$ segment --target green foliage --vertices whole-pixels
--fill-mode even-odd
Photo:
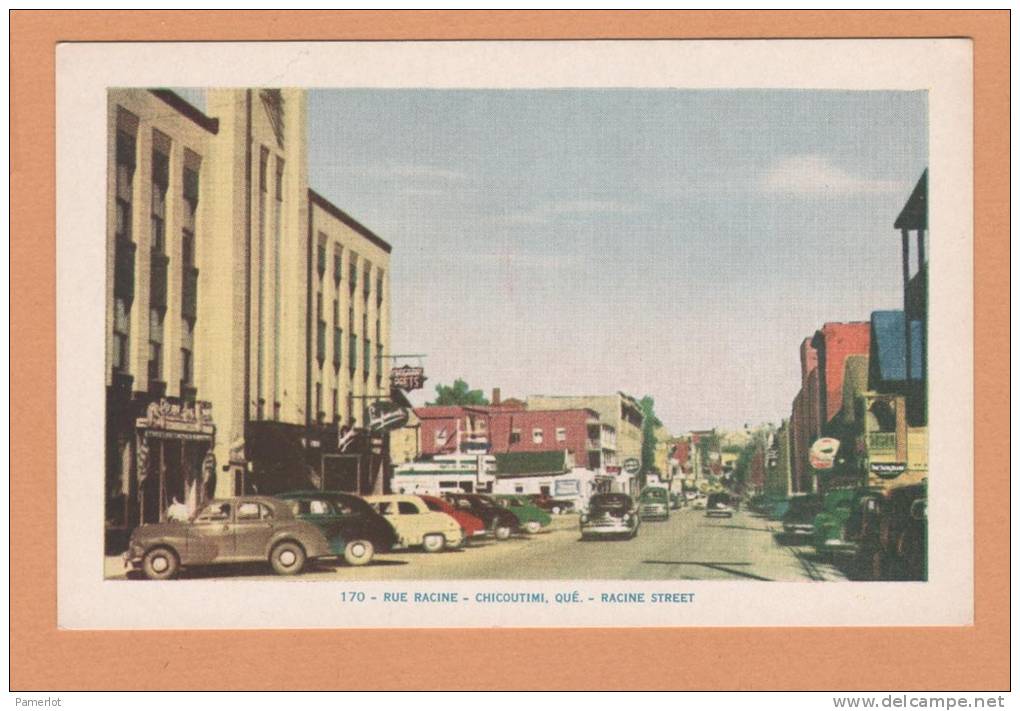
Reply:
[[[655,469],[655,454],[657,443],[655,430],[663,425],[654,413],[654,399],[647,395],[641,399],[639,404],[643,415],[641,461],[642,470],[647,472]]]
[[[461,379],[456,379],[452,386],[437,384],[436,389],[436,400],[428,404],[443,406],[457,406],[488,405],[489,401],[485,398],[482,390],[471,390],[467,383]]]
[[[753,438],[746,446],[741,449],[740,454],[734,466],[734,479],[742,485],[746,482],[749,474],[750,464],[756,449],[759,445],[757,438]]]

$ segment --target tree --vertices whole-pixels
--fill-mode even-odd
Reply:
[[[451,387],[437,383],[436,390],[436,400],[429,405],[450,406],[488,405],[489,401],[485,398],[482,390],[471,390],[466,382],[461,379],[456,379]]]
[[[639,404],[643,415],[641,459],[642,471],[647,472],[655,470],[655,455],[657,444],[656,429],[662,426],[662,422],[656,416],[654,410],[654,398],[646,395],[641,400]]]

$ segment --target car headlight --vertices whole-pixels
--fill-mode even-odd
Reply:
[[[623,519],[624,523],[629,524],[632,520],[633,516],[629,513],[625,514],[625,515]]]
[[[584,523],[588,522],[589,518],[587,514],[586,513],[582,513],[580,517],[580,523]]]

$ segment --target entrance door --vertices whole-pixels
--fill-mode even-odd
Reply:
[[[323,490],[358,494],[362,493],[360,489],[361,477],[361,455],[323,455]]]
[[[260,558],[265,554],[274,529],[273,512],[265,505],[255,501],[242,501],[236,505],[234,532],[234,538],[235,556],[240,559]]]

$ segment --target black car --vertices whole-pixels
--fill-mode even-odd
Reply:
[[[783,529],[786,534],[792,536],[812,536],[814,532],[814,519],[823,509],[823,498],[815,493],[791,497],[786,513],[782,516]]]
[[[734,511],[733,498],[727,493],[714,492],[709,495],[706,504],[706,517],[720,516],[725,517],[732,517]]]
[[[630,496],[620,493],[601,493],[591,496],[587,507],[580,515],[581,540],[610,537],[635,538],[641,523],[641,516],[637,504]]]
[[[319,491],[295,491],[276,496],[289,503],[296,517],[314,524],[320,528],[325,536],[333,553],[344,558],[348,564],[356,566],[368,564],[376,552],[388,552],[397,544],[398,536],[390,523],[365,501],[358,496],[341,492]]]
[[[445,492],[442,496],[454,506],[475,516],[483,521],[488,531],[498,540],[504,540],[510,537],[512,533],[521,529],[521,523],[518,517],[511,511],[501,506],[494,500],[487,496],[476,494]]]

